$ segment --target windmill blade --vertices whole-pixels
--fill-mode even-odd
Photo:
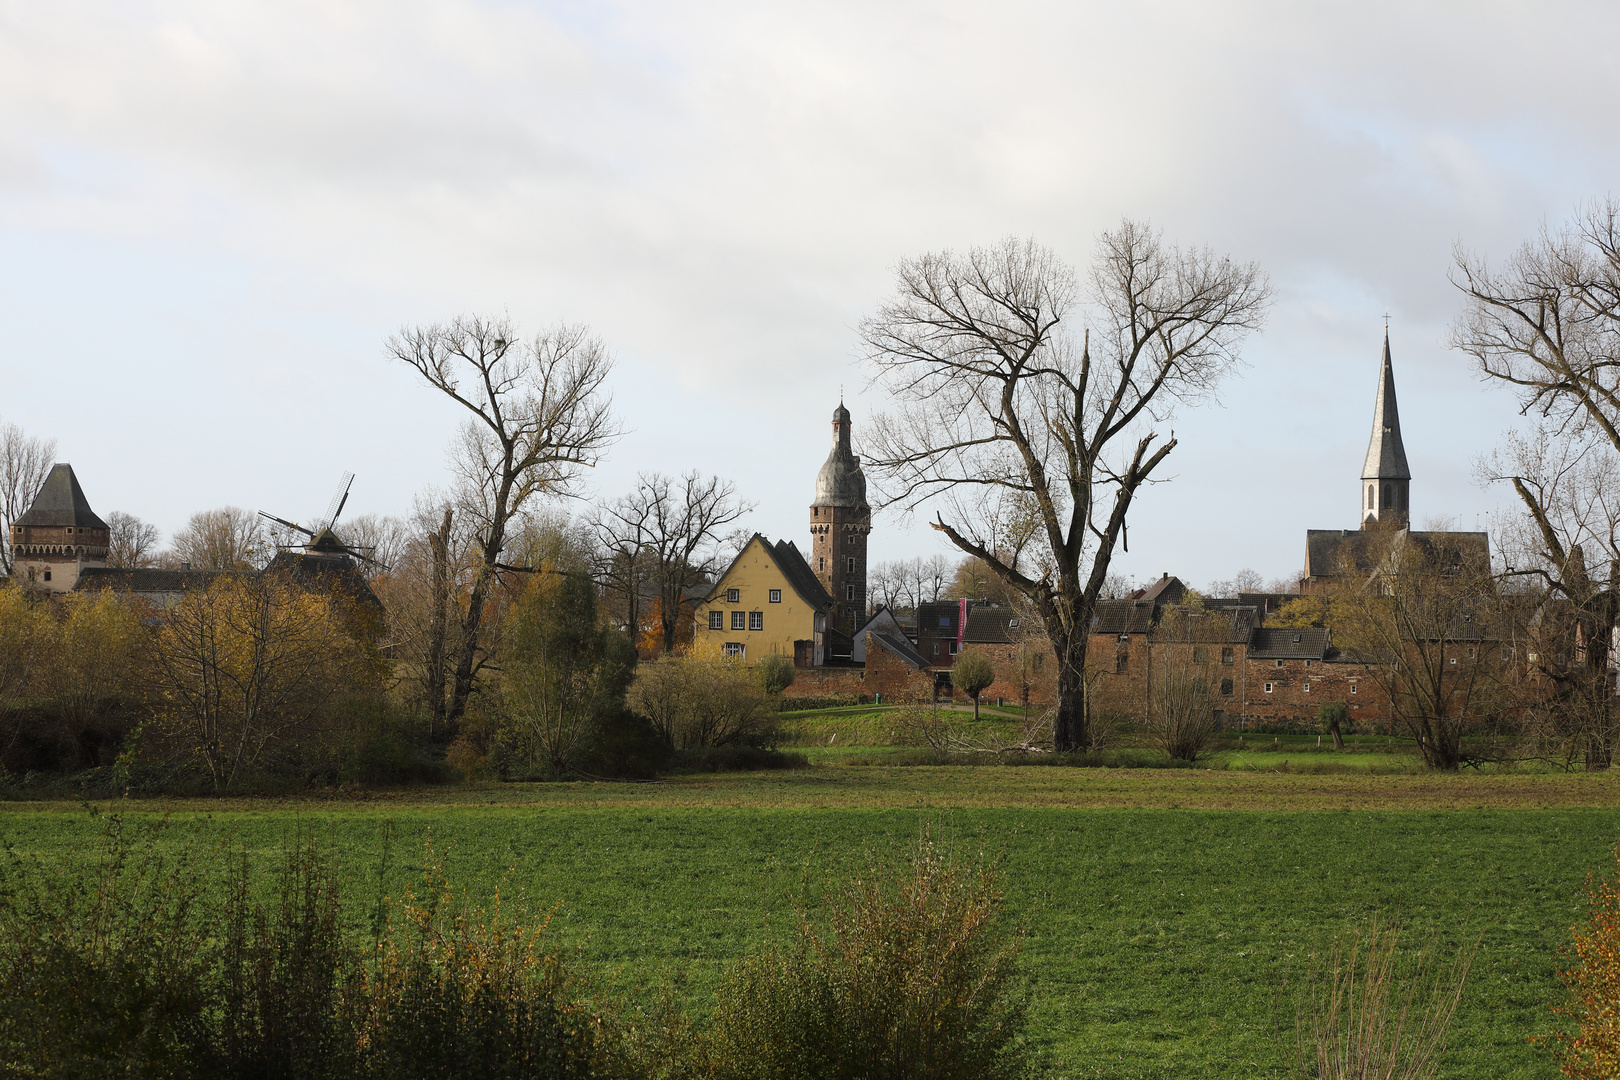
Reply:
[[[341,478],[339,491],[333,497],[321,522],[321,527],[327,529],[332,528],[341,512],[346,501],[355,476],[352,472],[345,472]]]
[[[310,530],[302,526],[272,514],[262,511],[258,511],[259,516],[266,518],[284,526],[303,533],[308,536],[312,537],[316,534]]]

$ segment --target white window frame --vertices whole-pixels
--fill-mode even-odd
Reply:
[[[746,613],[741,610],[734,610],[731,612],[730,629],[734,631],[741,631],[746,629]]]
[[[708,630],[725,630],[725,618],[724,611],[720,610],[713,610],[709,611]]]
[[[746,645],[736,642],[726,642],[723,647],[724,654],[728,656],[734,656],[740,658],[746,658]]]
[[[748,629],[751,631],[763,631],[763,611],[752,611],[748,613]]]
[[[1304,681],[1302,684],[1302,693],[1310,693],[1310,685],[1309,681]]]
[[[740,602],[740,588],[728,588],[726,595],[726,603],[736,603]]]
[[[782,603],[782,590],[778,589],[770,589],[768,595],[768,601],[771,603]]]
[[[1273,693],[1274,687],[1274,682],[1266,682],[1264,685],[1264,692],[1268,694]]]

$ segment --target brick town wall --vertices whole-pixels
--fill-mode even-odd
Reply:
[[[820,697],[838,694],[872,694],[864,680],[865,670],[859,667],[839,667],[796,668],[794,682],[782,692],[783,697]]]
[[[1249,724],[1314,725],[1321,705],[1341,700],[1348,706],[1351,719],[1364,728],[1375,729],[1387,725],[1390,713],[1387,697],[1367,666],[1360,663],[1311,661],[1296,659],[1282,660],[1254,658],[1249,662],[1247,672],[1247,697],[1242,717]]]
[[[993,701],[999,698],[1009,705],[1024,704],[1026,690],[1028,695],[1027,704],[1050,705],[1057,701],[1057,657],[1048,640],[1032,640],[1024,643],[970,644],[964,647],[989,657],[996,677],[994,682],[980,694],[980,702]],[[958,691],[954,696],[959,701],[972,701],[969,696]],[[1027,675],[1025,665],[1026,655],[1029,659]]]

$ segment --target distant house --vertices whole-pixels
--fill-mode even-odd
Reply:
[[[789,540],[775,543],[756,533],[695,608],[694,643],[752,661],[774,654],[786,656],[802,667],[820,667],[832,661],[850,662],[852,641],[829,626],[836,604],[802,554]]]

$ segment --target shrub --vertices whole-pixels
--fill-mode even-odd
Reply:
[[[995,671],[990,659],[978,650],[966,650],[959,654],[952,667],[951,678],[955,687],[973,698],[975,709],[975,720],[979,719],[979,695],[995,681]]]
[[[1471,963],[1472,949],[1462,949],[1450,963],[1440,963],[1438,942],[1431,942],[1413,954],[1401,953],[1399,931],[1374,924],[1365,931],[1342,936],[1334,944],[1325,967],[1314,968],[1295,1004],[1300,1073],[1321,1080],[1424,1080],[1434,1075]]]
[[[1585,923],[1574,928],[1572,945],[1560,951],[1575,962],[1560,974],[1570,994],[1567,1003],[1554,1007],[1554,1012],[1574,1024],[1574,1032],[1557,1031],[1539,1040],[1553,1044],[1559,1052],[1563,1074],[1576,1080],[1588,1080],[1620,1074],[1620,885],[1608,880],[1588,880],[1588,911]],[[1620,849],[1616,850],[1616,865],[1620,869]]]
[[[1214,706],[1209,680],[1181,666],[1167,664],[1153,680],[1153,699],[1147,726],[1151,741],[1172,758],[1192,762],[1204,751],[1215,732]]]
[[[845,885],[823,931],[801,914],[798,942],[790,949],[768,951],[733,967],[720,990],[711,1029],[695,1049],[700,1074],[722,1080],[985,1080],[1022,1075],[1017,1040],[1025,1015],[1024,999],[1012,986],[1019,941],[1000,931],[995,919],[1001,896],[993,873],[968,867],[924,840],[908,873],[875,864]]]
[[[780,694],[794,683],[796,675],[796,669],[791,659],[779,653],[772,653],[756,663],[756,674],[765,693],[774,697]]]
[[[211,958],[201,903],[203,879],[190,857],[165,858],[158,849],[159,828],[152,828],[139,848],[128,840],[121,816],[107,819],[97,862],[84,877],[63,882],[7,847],[0,868],[0,1055],[9,1075],[95,1077],[183,1074],[202,1036],[199,1021],[207,1002]]]
[[[732,745],[767,745],[775,736],[775,711],[757,679],[742,660],[722,655],[716,650],[694,651],[682,656],[666,656],[639,666],[626,699],[630,708],[649,721],[665,744],[675,750]]]

